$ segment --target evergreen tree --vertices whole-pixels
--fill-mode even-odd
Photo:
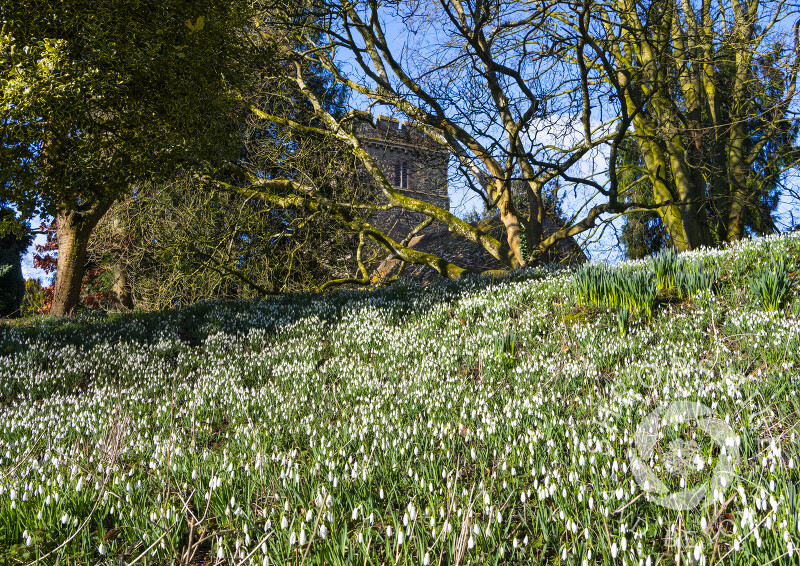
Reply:
[[[31,242],[31,238],[27,231],[27,227],[18,222],[12,209],[2,206],[0,210],[0,226],[5,228],[0,237],[0,317],[19,316],[20,307],[25,293],[25,284],[22,273],[21,264],[21,257]]]

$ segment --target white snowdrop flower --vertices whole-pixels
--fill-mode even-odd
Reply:
[[[313,510],[309,509],[308,510],[305,515],[305,522],[309,522],[312,520],[313,516]]]
[[[409,518],[412,522],[416,520],[417,516],[417,512],[413,504],[414,503],[409,502],[407,509],[408,509]]]
[[[627,547],[627,539],[626,537],[622,537],[622,538],[620,541],[620,547],[623,552],[626,551]]]
[[[306,533],[303,525],[301,528],[298,541],[300,546],[301,546],[305,545],[306,541]]]
[[[490,504],[490,497],[487,491],[486,493],[485,491],[483,500],[485,506],[489,506]]]
[[[615,559],[616,559],[618,552],[618,548],[616,542],[612,544],[611,549],[612,558]]]
[[[357,520],[359,515],[359,510],[360,506],[358,506],[354,508],[351,515],[351,520]]]
[[[562,562],[566,562],[567,556],[567,552],[566,547],[563,547],[562,549],[561,558]]]
[[[512,545],[515,550],[517,548],[519,543],[517,538],[515,537],[512,542]]]
[[[66,513],[64,513],[61,518],[61,520],[62,524],[66,524],[69,520],[69,515]]]
[[[426,552],[423,558],[423,566],[429,566],[430,564],[430,553],[428,552]]]
[[[101,543],[98,548],[98,553],[101,555],[105,555],[106,551],[106,548],[104,544],[102,543]]]
[[[324,539],[326,536],[328,531],[326,526],[324,524],[319,526],[319,536]]]
[[[387,538],[391,538],[392,536],[393,530],[390,524],[386,529]]]
[[[790,539],[787,543],[787,551],[789,558],[793,557],[794,553],[794,548],[793,541]]]
[[[467,547],[471,550],[475,545],[474,539],[472,535],[469,536]]]
[[[409,519],[409,515],[408,512],[405,512],[402,521],[404,526],[408,526]]]
[[[384,499],[384,491],[382,487],[381,487],[379,491],[379,497],[381,500]]]
[[[404,541],[404,533],[402,529],[398,529],[397,532],[397,544],[402,545]]]
[[[75,488],[76,491],[79,492],[82,490],[83,485],[84,481],[82,476],[81,476],[78,481]]]
[[[224,559],[224,550],[222,546],[220,545],[219,544],[217,551],[217,559],[220,560]]]
[[[284,514],[281,519],[281,524],[280,522],[281,529],[287,529],[288,527],[288,520],[286,516]]]
[[[523,504],[525,503],[526,497],[524,490],[521,494],[520,499]]]
[[[699,561],[703,551],[703,547],[702,542],[698,542],[694,549],[694,557],[695,561]]]
[[[705,517],[702,517],[701,519],[700,526],[701,524],[701,529],[705,531],[707,527],[707,521]]]

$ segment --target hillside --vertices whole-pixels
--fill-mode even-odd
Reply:
[[[800,540],[799,412],[800,364],[800,234],[745,242],[731,249],[688,253],[658,291],[653,260],[574,270],[527,270],[502,278],[475,277],[417,288],[402,284],[378,291],[289,296],[263,302],[205,303],[178,311],[72,320],[43,319],[0,326],[0,563],[42,563],[255,564],[675,564],[795,564]],[[795,286],[772,312],[750,291],[751,280],[780,272]]]

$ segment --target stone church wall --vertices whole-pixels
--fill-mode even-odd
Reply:
[[[379,116],[376,121],[377,129],[367,122],[358,122],[355,132],[362,145],[379,165],[393,186],[403,194],[428,202],[449,211],[450,202],[448,193],[447,168],[449,153],[438,146],[423,133],[408,122],[399,123],[396,119]],[[401,240],[426,217],[422,214],[400,209],[376,212],[371,221],[395,240]],[[435,223],[420,233],[429,234],[440,232],[447,229]]]

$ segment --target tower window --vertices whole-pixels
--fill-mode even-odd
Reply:
[[[408,187],[409,189],[408,176],[408,172],[407,163],[403,161],[402,166],[402,187],[407,189]]]
[[[394,184],[397,188],[402,186],[402,168],[399,162],[395,163],[394,176]]]

